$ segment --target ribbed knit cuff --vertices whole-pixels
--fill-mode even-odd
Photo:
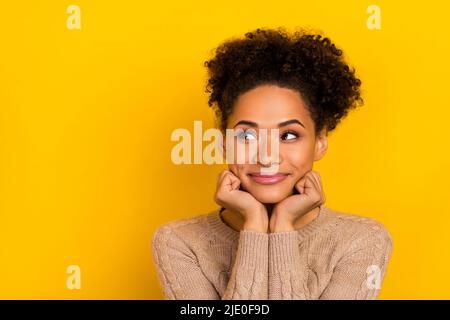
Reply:
[[[240,230],[239,242],[238,247],[236,255],[236,262],[240,267],[245,268],[255,269],[262,270],[267,270],[268,262],[268,253],[269,237],[267,233],[259,232],[251,230]]]
[[[283,232],[269,233],[269,272],[284,270],[291,270],[293,265],[298,265],[298,260],[300,255],[299,250],[299,236],[297,231],[285,231]]]

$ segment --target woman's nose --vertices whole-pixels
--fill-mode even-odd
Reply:
[[[272,163],[272,157],[269,155],[264,155],[264,154],[259,157],[259,164],[265,166],[270,166]]]
[[[262,135],[259,142],[258,153],[258,163],[263,166],[270,166],[274,164],[278,164],[280,161],[280,156],[278,138],[278,133],[276,132],[271,133],[268,138]]]

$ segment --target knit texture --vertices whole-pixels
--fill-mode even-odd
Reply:
[[[222,220],[219,209],[190,218],[178,219],[161,225],[155,232],[152,239],[152,254],[156,267],[159,281],[166,299],[203,300],[272,300],[276,299],[289,300],[312,299],[374,299],[378,297],[392,251],[392,237],[383,225],[374,219],[336,211],[322,205],[317,217],[299,230],[270,233],[265,233],[249,230],[235,231]]]

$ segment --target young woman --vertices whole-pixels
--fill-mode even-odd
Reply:
[[[166,299],[374,299],[378,296],[392,250],[391,236],[382,224],[376,220],[333,210],[324,205],[325,199],[321,178],[318,172],[312,170],[314,162],[323,158],[327,149],[327,135],[351,109],[363,103],[360,94],[360,81],[346,63],[340,50],[327,37],[302,31],[288,32],[280,29],[260,29],[246,33],[244,38],[227,40],[216,49],[214,57],[205,63],[209,73],[208,88],[210,106],[214,106],[224,136],[227,129],[233,129],[240,133],[233,136],[234,147],[244,143],[246,162],[232,161],[218,177],[214,199],[221,208],[195,217],[168,222],[156,230],[152,243],[152,251],[161,285]],[[257,138],[261,129],[271,130],[278,129],[278,155],[273,157],[268,143],[266,153],[250,153],[250,145],[262,141]],[[226,151],[230,141],[223,141],[224,151]],[[269,174],[262,172],[275,167],[277,169]]]

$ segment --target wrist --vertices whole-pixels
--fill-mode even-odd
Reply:
[[[254,231],[264,233],[268,233],[268,229],[267,226],[261,225],[260,224],[244,223],[242,230]]]
[[[272,233],[281,232],[294,231],[296,230],[292,224],[286,224],[282,225],[276,225],[269,231]]]
[[[275,232],[295,231],[294,223],[291,221],[284,219],[280,218],[280,216],[274,215],[271,218],[270,228],[270,232],[274,233]]]
[[[268,233],[268,228],[269,222],[268,218],[267,213],[266,213],[262,211],[260,212],[254,212],[252,215],[248,216],[249,218],[244,222],[243,227],[244,230],[252,230],[254,231]]]

